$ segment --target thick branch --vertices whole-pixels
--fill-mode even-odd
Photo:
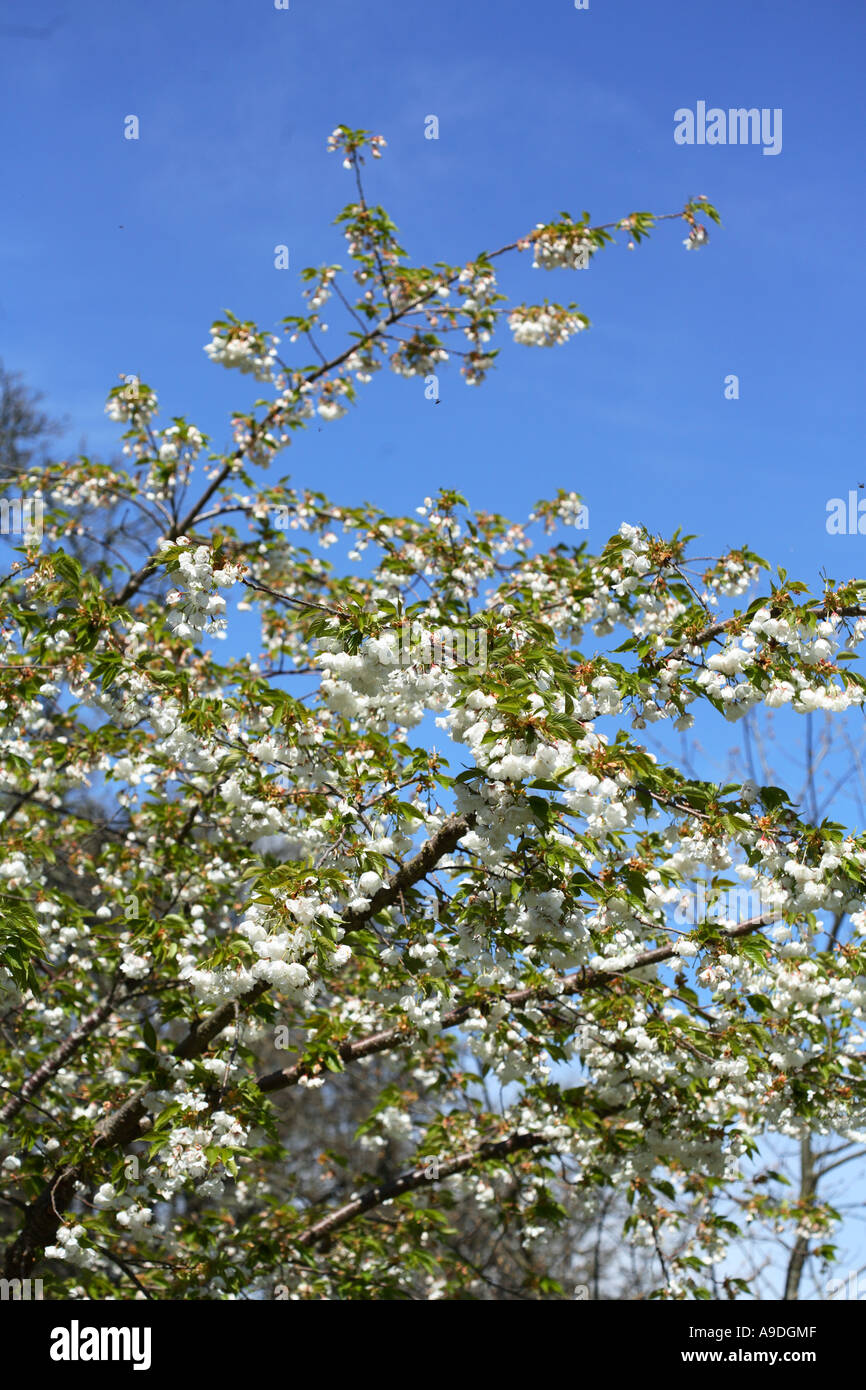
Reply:
[[[603,987],[616,977],[670,959],[677,953],[672,946],[646,951],[623,971],[583,971],[576,975],[559,977],[555,985],[548,984],[516,991],[503,995],[490,995],[488,999],[456,1007],[442,1016],[441,1029],[458,1026],[476,1009],[483,1011],[498,1002],[505,1002],[515,1008],[534,1000],[549,1008],[555,1009],[556,1001],[565,996],[579,994]],[[345,1043],[336,1050],[344,1062],[350,1063],[371,1055],[389,1050],[408,1041],[411,1034],[404,1023],[368,1036],[354,1043]],[[309,1065],[300,1060],[291,1066],[258,1078],[257,1087],[264,1092],[272,1092],[297,1084],[309,1071]],[[765,914],[728,929],[723,933],[730,939],[747,935],[776,920],[779,914]]]
[[[783,1301],[798,1301],[801,1280],[806,1261],[809,1254],[809,1240],[807,1235],[798,1234],[789,1256]],[[810,1204],[815,1195],[817,1184],[813,1152],[810,1133],[806,1133],[801,1141],[801,1174],[799,1198],[799,1205],[805,1208]]]
[[[342,923],[346,934],[357,930],[383,909],[398,902],[402,893],[422,880],[433,870],[444,856],[453,853],[462,837],[475,823],[474,812],[463,816],[454,813],[446,819],[435,833],[421,847],[415,856],[407,861],[396,870],[373,896],[366,908],[346,911]]]
[[[430,1161],[423,1167],[403,1174],[391,1181],[373,1187],[312,1225],[298,1241],[303,1246],[314,1245],[368,1211],[405,1193],[426,1185],[431,1185],[482,1162],[500,1158],[550,1142],[541,1135],[529,1133],[513,1134],[504,1140],[490,1141],[453,1159]]]
[[[0,1123],[7,1123],[25,1106],[29,1098],[38,1092],[78,1049],[91,1033],[95,1031],[109,1015],[113,1006],[113,990],[106,1000],[88,1015],[24,1082],[20,1089],[0,1110]]]
[[[744,621],[744,614],[736,614],[730,618],[713,623],[698,633],[694,637],[680,643],[665,655],[657,658],[649,665],[658,665],[673,658],[679,658],[688,646],[701,646],[726,632]],[[818,618],[825,618],[831,615],[847,618],[866,616],[866,609],[859,606],[835,608],[828,602],[806,610]]]

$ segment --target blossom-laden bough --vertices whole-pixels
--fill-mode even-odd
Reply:
[[[270,396],[232,418],[233,448],[201,457],[210,440],[183,418],[160,428],[156,392],[133,376],[111,392],[107,412],[122,425],[127,468],[83,458],[27,474],[44,505],[44,543],[21,553],[2,583],[2,1146],[7,1278],[44,1270],[56,1297],[244,1297],[474,1297],[480,1281],[449,1240],[458,1211],[495,1212],[507,1185],[509,1214],[534,1261],[529,1296],[568,1296],[569,1288],[542,1273],[545,1234],[566,1216],[562,1195],[588,1213],[612,1190],[628,1195],[630,1240],[657,1253],[660,1296],[701,1296],[735,1229],[717,1205],[764,1135],[863,1131],[864,841],[839,825],[806,823],[781,788],[701,783],[655,758],[635,737],[650,723],[688,729],[701,709],[733,722],[760,705],[838,711],[863,703],[864,677],[851,665],[865,625],[861,583],[827,583],[814,597],[746,549],[695,563],[687,536],[660,538],[628,522],[595,553],[560,538],[585,512],[576,493],[562,491],[518,525],[444,490],[407,518],[263,479],[262,470],[310,421],[340,418],[379,369],[424,376],[456,357],[467,384],[479,385],[494,363],[493,335],[504,315],[518,344],[555,346],[588,325],[575,304],[508,305],[498,283],[497,261],[527,251],[541,270],[584,268],[623,232],[634,245],[662,219],[642,211],[600,227],[567,214],[464,266],[411,267],[388,214],[366,201],[361,169],[384,141],[340,126],[330,141],[356,179],[357,199],[341,214],[353,279],[333,263],[304,271],[306,310],[283,321],[290,344],[315,358],[307,365],[284,361],[277,338],[229,314],[214,325],[208,355],[266,385]],[[280,1103],[387,1060],[391,1070],[360,1125],[351,1160],[334,1160],[318,1198],[301,1191]],[[762,911],[740,922],[709,913],[683,930],[673,907],[698,884],[706,905],[738,883],[759,897]],[[423,641],[443,631],[471,635],[484,660],[451,660]],[[259,654],[217,661],[215,642],[255,627]],[[326,304],[345,317],[348,344],[330,357],[321,348]],[[701,198],[678,213],[699,245],[716,210]],[[100,546],[100,516],[121,508],[131,527]],[[449,756],[414,734],[432,714]],[[314,553],[343,539],[352,547],[340,567]],[[92,563],[72,546],[92,536]],[[824,913],[847,930],[826,936]]]

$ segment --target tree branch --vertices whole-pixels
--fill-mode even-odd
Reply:
[[[78,1049],[88,1036],[97,1029],[110,1013],[114,1002],[114,985],[106,1000],[88,1015],[81,1023],[27,1079],[16,1094],[0,1109],[0,1124],[8,1122],[25,1106],[29,1098],[38,1092],[46,1083]]]
[[[645,952],[623,971],[584,971],[576,975],[559,977],[556,986],[546,985],[511,992],[503,996],[491,995],[486,1000],[456,1007],[441,1017],[442,1029],[454,1027],[463,1022],[475,1008],[483,1011],[501,1001],[516,1007],[538,1000],[542,1007],[553,1008],[562,997],[580,994],[602,987],[618,976],[627,976],[631,972],[672,958],[676,953],[672,945]],[[410,1034],[405,1025],[400,1024],[371,1035],[354,1043],[345,1043],[336,1050],[344,1062],[350,1063],[399,1045],[409,1040]],[[257,1087],[267,1093],[297,1084],[308,1072],[308,1066],[301,1060],[288,1067],[257,1078]],[[731,938],[747,935],[778,919],[779,914],[765,914],[724,931],[724,935]]]
[[[436,1176],[428,1175],[427,1166],[409,1171],[386,1183],[376,1185],[312,1225],[299,1240],[300,1246],[313,1246],[361,1215],[385,1202],[423,1186],[433,1184],[482,1162],[505,1157],[520,1151],[537,1147],[550,1141],[542,1135],[529,1133],[516,1133],[503,1140],[490,1141],[449,1160],[438,1160],[435,1165]]]

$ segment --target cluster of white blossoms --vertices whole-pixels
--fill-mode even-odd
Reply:
[[[736,597],[742,595],[754,584],[760,573],[760,566],[737,556],[729,556],[717,573],[707,580],[708,589],[715,591],[708,601],[714,604],[718,602],[716,594],[723,594],[728,597]]]
[[[688,236],[683,242],[687,250],[700,248],[704,246],[708,243],[709,239],[708,233],[705,227],[701,225],[694,225]]]
[[[381,370],[383,364],[381,360],[377,358],[372,350],[359,348],[348,355],[343,365],[345,371],[354,374],[357,381],[362,384],[369,383],[374,372]]]
[[[199,1126],[183,1125],[173,1128],[160,1155],[159,1171],[153,1175],[159,1195],[166,1199],[192,1182],[201,1196],[217,1196],[222,1192],[225,1180],[225,1170],[221,1161],[214,1165],[207,1152],[208,1148],[232,1149],[242,1147],[248,1136],[248,1130],[231,1114],[218,1110],[208,1115],[208,1124]]]
[[[457,283],[462,295],[460,307],[465,313],[476,313],[486,308],[496,288],[497,280],[494,272],[488,265],[480,269],[475,265],[471,264],[462,268],[457,277]],[[447,287],[441,286],[437,292],[441,295]]]
[[[537,224],[539,234],[532,239],[534,254],[533,267],[547,270],[587,268],[594,249],[592,241],[581,232],[560,227],[545,228],[545,224]]]
[[[7,889],[18,890],[38,878],[38,874],[28,862],[23,852],[19,851],[0,861],[0,878]]]
[[[84,1225],[76,1224],[60,1225],[57,1232],[56,1243],[46,1246],[44,1252],[46,1258],[65,1261],[78,1268],[96,1270],[104,1263],[94,1249],[80,1242],[87,1239],[87,1233]]]
[[[557,498],[556,502],[550,512],[564,525],[571,526],[577,529],[587,529],[589,522],[589,514],[588,509],[577,493],[572,491]],[[530,521],[536,520],[535,515],[530,514]]]
[[[202,433],[193,425],[180,426],[175,424],[161,431],[162,443],[159,447],[159,457],[162,462],[173,462],[179,459],[183,450],[187,451],[194,456],[199,452],[205,441]]]
[[[379,1133],[369,1130],[360,1137],[360,1145],[363,1150],[376,1151],[385,1149],[389,1140],[407,1141],[412,1139],[415,1127],[410,1116],[393,1106],[386,1106],[375,1115],[375,1125]]]
[[[274,379],[277,357],[278,337],[258,332],[249,324],[213,324],[211,331],[211,340],[204,349],[210,360],[229,368],[235,368],[246,374],[252,374],[258,381],[269,382]]]
[[[509,312],[508,321],[516,343],[531,346],[551,347],[563,344],[571,337],[588,326],[588,321],[584,315],[570,312],[559,306],[546,304],[533,306],[523,305]]]
[[[450,664],[400,664],[400,654],[408,649],[399,645],[394,634],[385,634],[381,637],[368,639],[358,654],[345,653],[337,639],[321,638],[314,659],[323,672],[319,688],[324,702],[328,708],[349,718],[364,719],[370,728],[385,731],[394,724],[407,729],[419,724],[428,710],[442,711],[451,704],[455,686]],[[436,651],[435,634],[419,633],[416,624],[415,640],[422,655],[424,638],[428,638],[431,655]]]
[[[226,599],[213,591],[218,587],[230,587],[237,583],[245,568],[239,564],[228,564],[214,570],[212,553],[209,547],[200,545],[181,554],[178,559],[178,569],[185,582],[185,590],[173,589],[166,595],[166,603],[175,610],[169,615],[168,623],[178,637],[185,638],[198,636],[205,632],[211,635],[224,636],[228,624],[222,615],[226,607]],[[171,545],[190,546],[189,539],[181,537],[175,542],[161,542],[164,547]]]
[[[304,295],[308,300],[310,309],[315,313],[326,304],[330,298],[332,291],[331,287],[340,268],[335,265],[321,268],[312,285],[304,291]]]
[[[239,930],[252,944],[259,959],[252,969],[251,973],[254,979],[268,981],[289,997],[310,1002],[315,992],[309,973],[301,958],[309,953],[311,940],[309,929],[317,917],[333,916],[333,910],[316,898],[286,900],[284,907],[301,926],[292,930],[270,931],[266,925],[268,918],[264,909],[253,903],[249,908]]]
[[[830,679],[820,682],[820,664],[834,662],[844,638],[846,652],[861,642],[866,634],[866,624],[861,617],[851,624],[850,635],[842,634],[837,616],[822,620],[815,625],[793,624],[783,618],[774,617],[769,608],[763,607],[754,614],[745,633],[708,658],[705,670],[697,676],[698,684],[725,702],[727,718],[738,718],[760,702],[773,709],[789,703],[799,714],[818,709],[838,712],[863,703],[864,693],[858,684]],[[786,650],[793,662],[789,680],[775,675],[762,676],[758,686],[746,680],[732,684],[730,678],[760,669],[758,662],[768,649],[767,644]],[[817,669],[815,678],[798,668],[797,663]]]
[[[346,400],[351,398],[353,390],[351,376],[341,375],[322,381],[316,390],[311,383],[305,382],[298,389],[288,392],[285,398],[297,420],[312,419],[315,415],[327,422],[341,418],[347,414]],[[352,354],[346,365],[366,361],[358,354]]]
[[[346,130],[342,127],[336,127],[327,139],[327,151],[330,153],[346,147]],[[381,158],[383,149],[387,147],[387,140],[382,135],[372,135],[366,143],[374,158]],[[352,169],[352,158],[346,157],[343,161],[343,168]]]
[[[127,379],[127,385],[113,389],[105,406],[105,414],[112,420],[119,423],[134,423],[140,425],[146,424],[158,412],[158,399],[155,391],[134,379]]]
[[[434,374],[440,364],[449,360],[449,354],[446,348],[426,345],[421,339],[409,339],[390,356],[390,367],[398,375],[406,377]]]
[[[818,622],[813,626],[793,625],[783,618],[773,617],[769,608],[761,607],[753,616],[749,625],[750,632],[787,648],[791,655],[811,666],[823,661],[833,662],[841,645],[844,634],[840,633],[840,618],[834,614]],[[846,650],[862,641],[866,631],[866,619],[860,617],[852,621],[850,627],[850,637],[846,638]]]

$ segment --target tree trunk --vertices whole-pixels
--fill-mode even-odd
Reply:
[[[798,1301],[799,1291],[802,1274],[809,1251],[809,1237],[798,1235],[789,1257],[783,1301]],[[801,1177],[799,1199],[801,1204],[806,1205],[814,1195],[816,1186],[814,1156],[811,1144],[811,1135],[807,1133],[801,1141]]]

